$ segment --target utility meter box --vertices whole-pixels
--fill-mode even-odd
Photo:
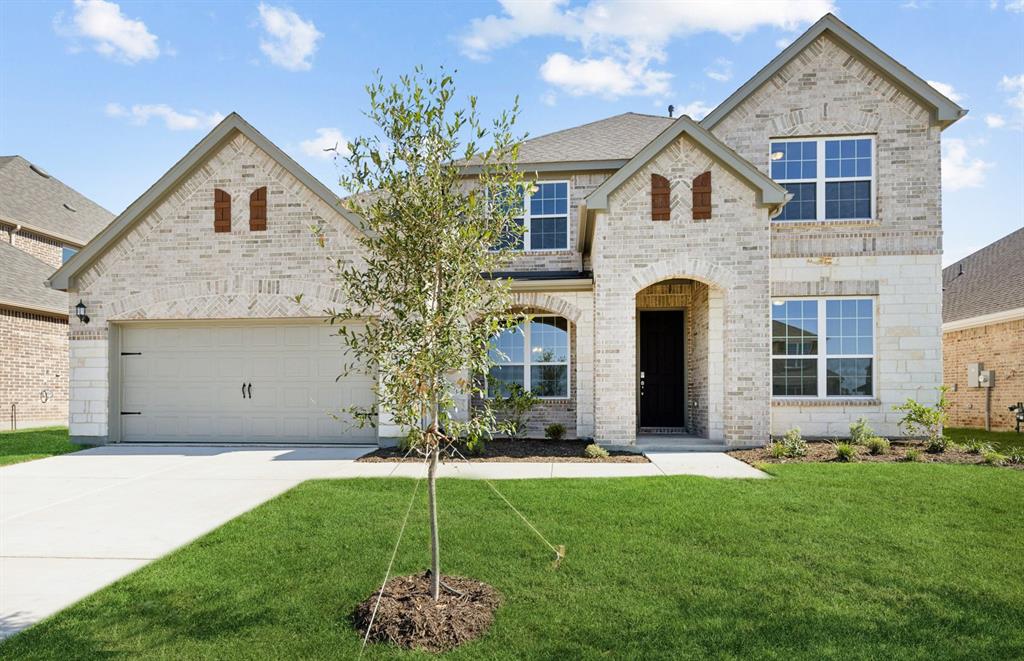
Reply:
[[[979,387],[985,388],[989,388],[993,387],[994,383],[994,374],[993,370],[983,370],[979,372],[978,383]]]
[[[979,378],[981,370],[981,363],[967,363],[967,387],[979,387]]]

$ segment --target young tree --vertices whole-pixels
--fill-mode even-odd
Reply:
[[[362,263],[333,260],[331,270],[344,295],[345,306],[330,313],[352,355],[378,372],[376,391],[379,407],[391,415],[394,423],[410,430],[411,440],[427,456],[432,598],[439,598],[440,560],[436,494],[436,474],[441,446],[455,439],[478,440],[492,431],[496,425],[479,376],[488,373],[490,338],[522,320],[513,310],[509,281],[484,277],[507,266],[511,251],[493,248],[514,244],[524,231],[514,220],[519,206],[494,201],[521,199],[523,181],[516,165],[520,140],[512,134],[518,111],[518,99],[487,126],[480,117],[475,96],[468,97],[468,107],[455,108],[455,80],[443,70],[434,78],[418,67],[412,75],[401,77],[397,84],[385,85],[380,75],[367,88],[370,105],[367,115],[379,129],[379,135],[355,139],[350,145],[342,185],[354,194],[348,207],[364,219],[366,234],[362,239]],[[472,412],[457,410],[457,401],[477,396],[484,404]],[[471,161],[480,173],[467,181],[462,165]],[[352,410],[359,420],[371,420],[376,411]],[[343,324],[352,319],[367,323],[350,327]]]

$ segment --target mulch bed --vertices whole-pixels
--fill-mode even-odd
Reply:
[[[443,576],[440,598],[435,602],[429,595],[429,573],[415,575],[392,578],[385,584],[369,638],[370,641],[392,643],[407,649],[418,649],[431,652],[445,652],[483,635],[493,623],[495,611],[501,603],[501,596],[491,585],[465,577]],[[375,593],[358,605],[352,615],[353,625],[365,636],[379,593]]]
[[[924,463],[971,464],[988,465],[981,454],[973,454],[957,449],[949,448],[945,452],[932,454],[924,451],[923,445],[916,443],[893,443],[889,452],[884,455],[871,455],[866,447],[855,446],[856,462],[890,463],[907,461],[907,451],[914,448],[921,452],[917,462]],[[762,464],[781,464],[827,462],[841,463],[836,458],[836,452],[832,442],[817,442],[809,441],[807,445],[807,454],[802,457],[791,457],[777,458],[770,455],[768,448],[759,448],[729,451],[728,454],[751,465]],[[1008,464],[1006,467],[1022,470],[1024,465],[1020,464]]]
[[[462,446],[458,450],[472,462],[569,462],[592,463],[648,463],[646,456],[622,451],[609,451],[609,458],[590,458],[584,456],[584,449],[589,443],[582,441],[570,440],[554,441],[542,439],[496,439],[487,442],[483,451],[479,454],[471,454]],[[405,453],[396,447],[379,449],[358,459],[364,462],[400,462]],[[414,452],[403,461],[419,463],[423,461],[421,456]]]

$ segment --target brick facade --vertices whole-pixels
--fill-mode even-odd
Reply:
[[[56,317],[0,308],[0,335],[3,339],[3,346],[0,350],[0,429],[23,428],[66,424],[68,415],[68,320]]]
[[[1008,321],[943,332],[944,383],[950,388],[947,394],[949,402],[949,426],[985,428],[986,397],[990,399],[991,429],[1005,431],[1015,429],[1015,417],[1008,407],[1024,400],[1024,318]],[[967,363],[981,363],[983,369],[994,371],[994,386],[990,388],[967,387]]]
[[[63,248],[66,244],[62,241],[24,230],[16,230],[15,226],[0,223],[0,239],[9,243],[15,247],[52,266],[56,269],[62,264]]]

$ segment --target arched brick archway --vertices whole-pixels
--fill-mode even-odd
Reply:
[[[679,255],[672,259],[655,263],[637,271],[633,275],[634,292],[638,292],[653,284],[666,280],[675,279],[690,279],[699,281],[711,287],[727,291],[735,285],[736,277],[730,269],[717,264],[683,255]]]
[[[581,310],[569,301],[550,294],[538,292],[513,292],[513,300],[515,307],[532,308],[538,308],[563,317],[574,323],[579,321],[581,314]]]

